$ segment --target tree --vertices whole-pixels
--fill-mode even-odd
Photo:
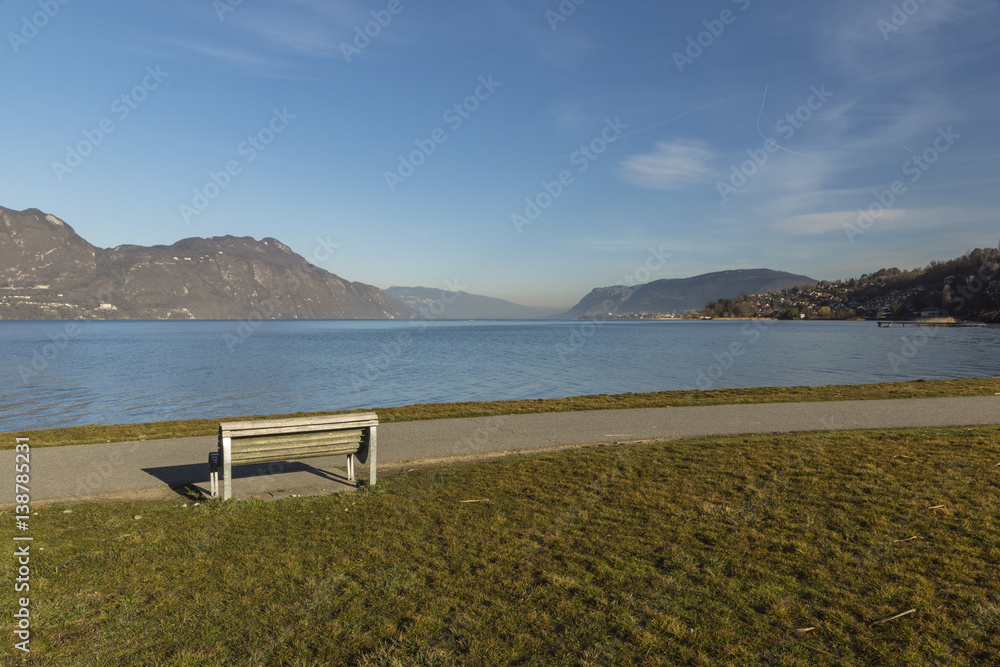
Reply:
[[[898,299],[892,308],[891,316],[894,318],[898,318],[903,316],[904,312],[907,308],[906,303],[902,298]]]

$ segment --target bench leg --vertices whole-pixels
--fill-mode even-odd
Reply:
[[[377,482],[377,427],[374,426],[370,427],[369,444],[370,471],[369,476],[369,485],[374,486]]]
[[[222,492],[222,498],[224,501],[232,498],[232,462],[231,437],[222,438],[222,467],[223,465],[222,473],[223,477]]]
[[[354,481],[355,479],[354,458],[353,454],[347,454],[347,463],[348,481]]]
[[[212,452],[209,456],[210,489],[211,497],[216,498],[218,497],[218,452]]]

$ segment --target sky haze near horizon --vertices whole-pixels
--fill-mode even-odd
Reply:
[[[594,287],[744,268],[772,268],[824,279],[846,278],[886,267],[913,268],[997,243],[1000,164],[1000,4],[990,0],[923,0],[816,3],[739,0],[611,3],[604,0],[533,0],[476,4],[427,0],[178,0],[174,3],[58,0],[6,0],[0,4],[0,68],[9,93],[0,112],[6,129],[0,173],[0,205],[18,210],[33,207],[55,214],[96,246],[171,244],[190,236],[276,237],[312,262],[347,279],[386,288],[397,285],[459,289],[527,304],[569,308]]]

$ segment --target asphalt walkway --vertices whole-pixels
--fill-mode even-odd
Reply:
[[[985,397],[759,404],[556,413],[393,423],[378,426],[378,463],[380,476],[413,467],[442,464],[599,443],[619,443],[701,436],[885,428],[963,426],[1000,424],[1000,396]],[[32,503],[122,499],[165,499],[181,497],[177,487],[187,484],[208,492],[208,453],[216,448],[215,436],[31,449],[30,494]],[[344,456],[234,468],[233,496],[272,498],[337,492],[354,488],[346,479]],[[2,505],[12,504],[15,494],[14,450],[0,450],[0,499]],[[367,476],[366,466],[357,466],[362,479]]]

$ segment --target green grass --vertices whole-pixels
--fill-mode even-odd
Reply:
[[[692,390],[587,396],[558,399],[428,404],[375,409],[381,422],[391,422],[517,414],[592,410],[758,403],[946,397],[992,395],[1000,393],[1000,377],[871,384],[751,388],[702,391]],[[220,421],[274,417],[289,417],[337,413],[330,411],[322,413],[299,413],[279,415],[261,415],[120,425],[93,425],[43,430],[0,433],[0,449],[14,448],[15,437],[30,437],[32,448],[110,442],[138,441],[182,437],[215,435]]]
[[[41,665],[618,665],[1000,665],[1000,426],[964,429],[919,429],[699,439],[626,447],[608,446],[573,452],[426,469],[390,477],[355,494],[246,503],[132,502],[39,508],[31,521],[32,664]],[[0,520],[0,539],[11,545],[12,519],[9,507]],[[2,593],[4,609],[13,610],[13,586]],[[882,624],[876,622],[912,609],[917,611]],[[7,557],[4,571],[14,573],[14,559]],[[14,654],[9,633],[4,655]]]

